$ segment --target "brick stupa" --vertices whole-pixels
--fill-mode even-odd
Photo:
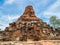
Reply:
[[[34,40],[32,41],[44,40],[48,40],[52,39],[55,35],[55,32],[54,32],[52,27],[47,24],[37,17],[36,16],[34,10],[32,6],[27,6],[23,14],[19,17],[17,21],[9,24],[9,27],[6,27],[4,34],[3,32],[4,35],[3,40],[10,41],[17,41],[15,40],[23,41]]]

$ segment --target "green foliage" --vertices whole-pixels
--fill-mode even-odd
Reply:
[[[59,27],[60,25],[60,19],[59,19],[55,16],[51,16],[49,22],[50,20],[50,24],[55,28]]]
[[[60,25],[60,19],[57,19],[56,22],[56,26],[59,27]]]
[[[50,19],[50,24],[55,28],[56,21],[57,17],[55,16],[51,16]]]

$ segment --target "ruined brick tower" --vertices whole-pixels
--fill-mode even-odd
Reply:
[[[23,14],[19,17],[17,21],[9,24],[9,27],[6,27],[5,32],[3,34],[6,36],[2,39],[7,40],[13,40],[11,41],[17,40],[21,41],[34,40],[36,41],[44,39],[52,39],[52,38],[54,35],[53,36],[54,32],[52,27],[51,27],[47,24],[37,17],[36,16],[34,10],[32,6],[27,6]]]

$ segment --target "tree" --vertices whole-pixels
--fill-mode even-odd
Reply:
[[[56,28],[60,27],[60,19],[57,19],[56,22]]]
[[[58,28],[60,25],[60,19],[55,16],[51,16],[49,22],[50,20],[50,24],[54,27],[52,28]]]
[[[55,28],[56,24],[56,21],[57,17],[55,16],[51,16],[49,22],[50,20],[50,24]]]

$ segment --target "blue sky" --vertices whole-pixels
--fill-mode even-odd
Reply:
[[[55,15],[59,18],[60,18],[59,15],[60,17],[60,0],[0,0],[0,28],[3,29],[8,26],[9,26],[9,23],[16,21],[19,16],[23,14],[21,13],[23,13],[26,6],[31,5],[32,5],[35,11],[36,16],[40,18],[45,22],[49,23],[49,20],[50,16]]]

